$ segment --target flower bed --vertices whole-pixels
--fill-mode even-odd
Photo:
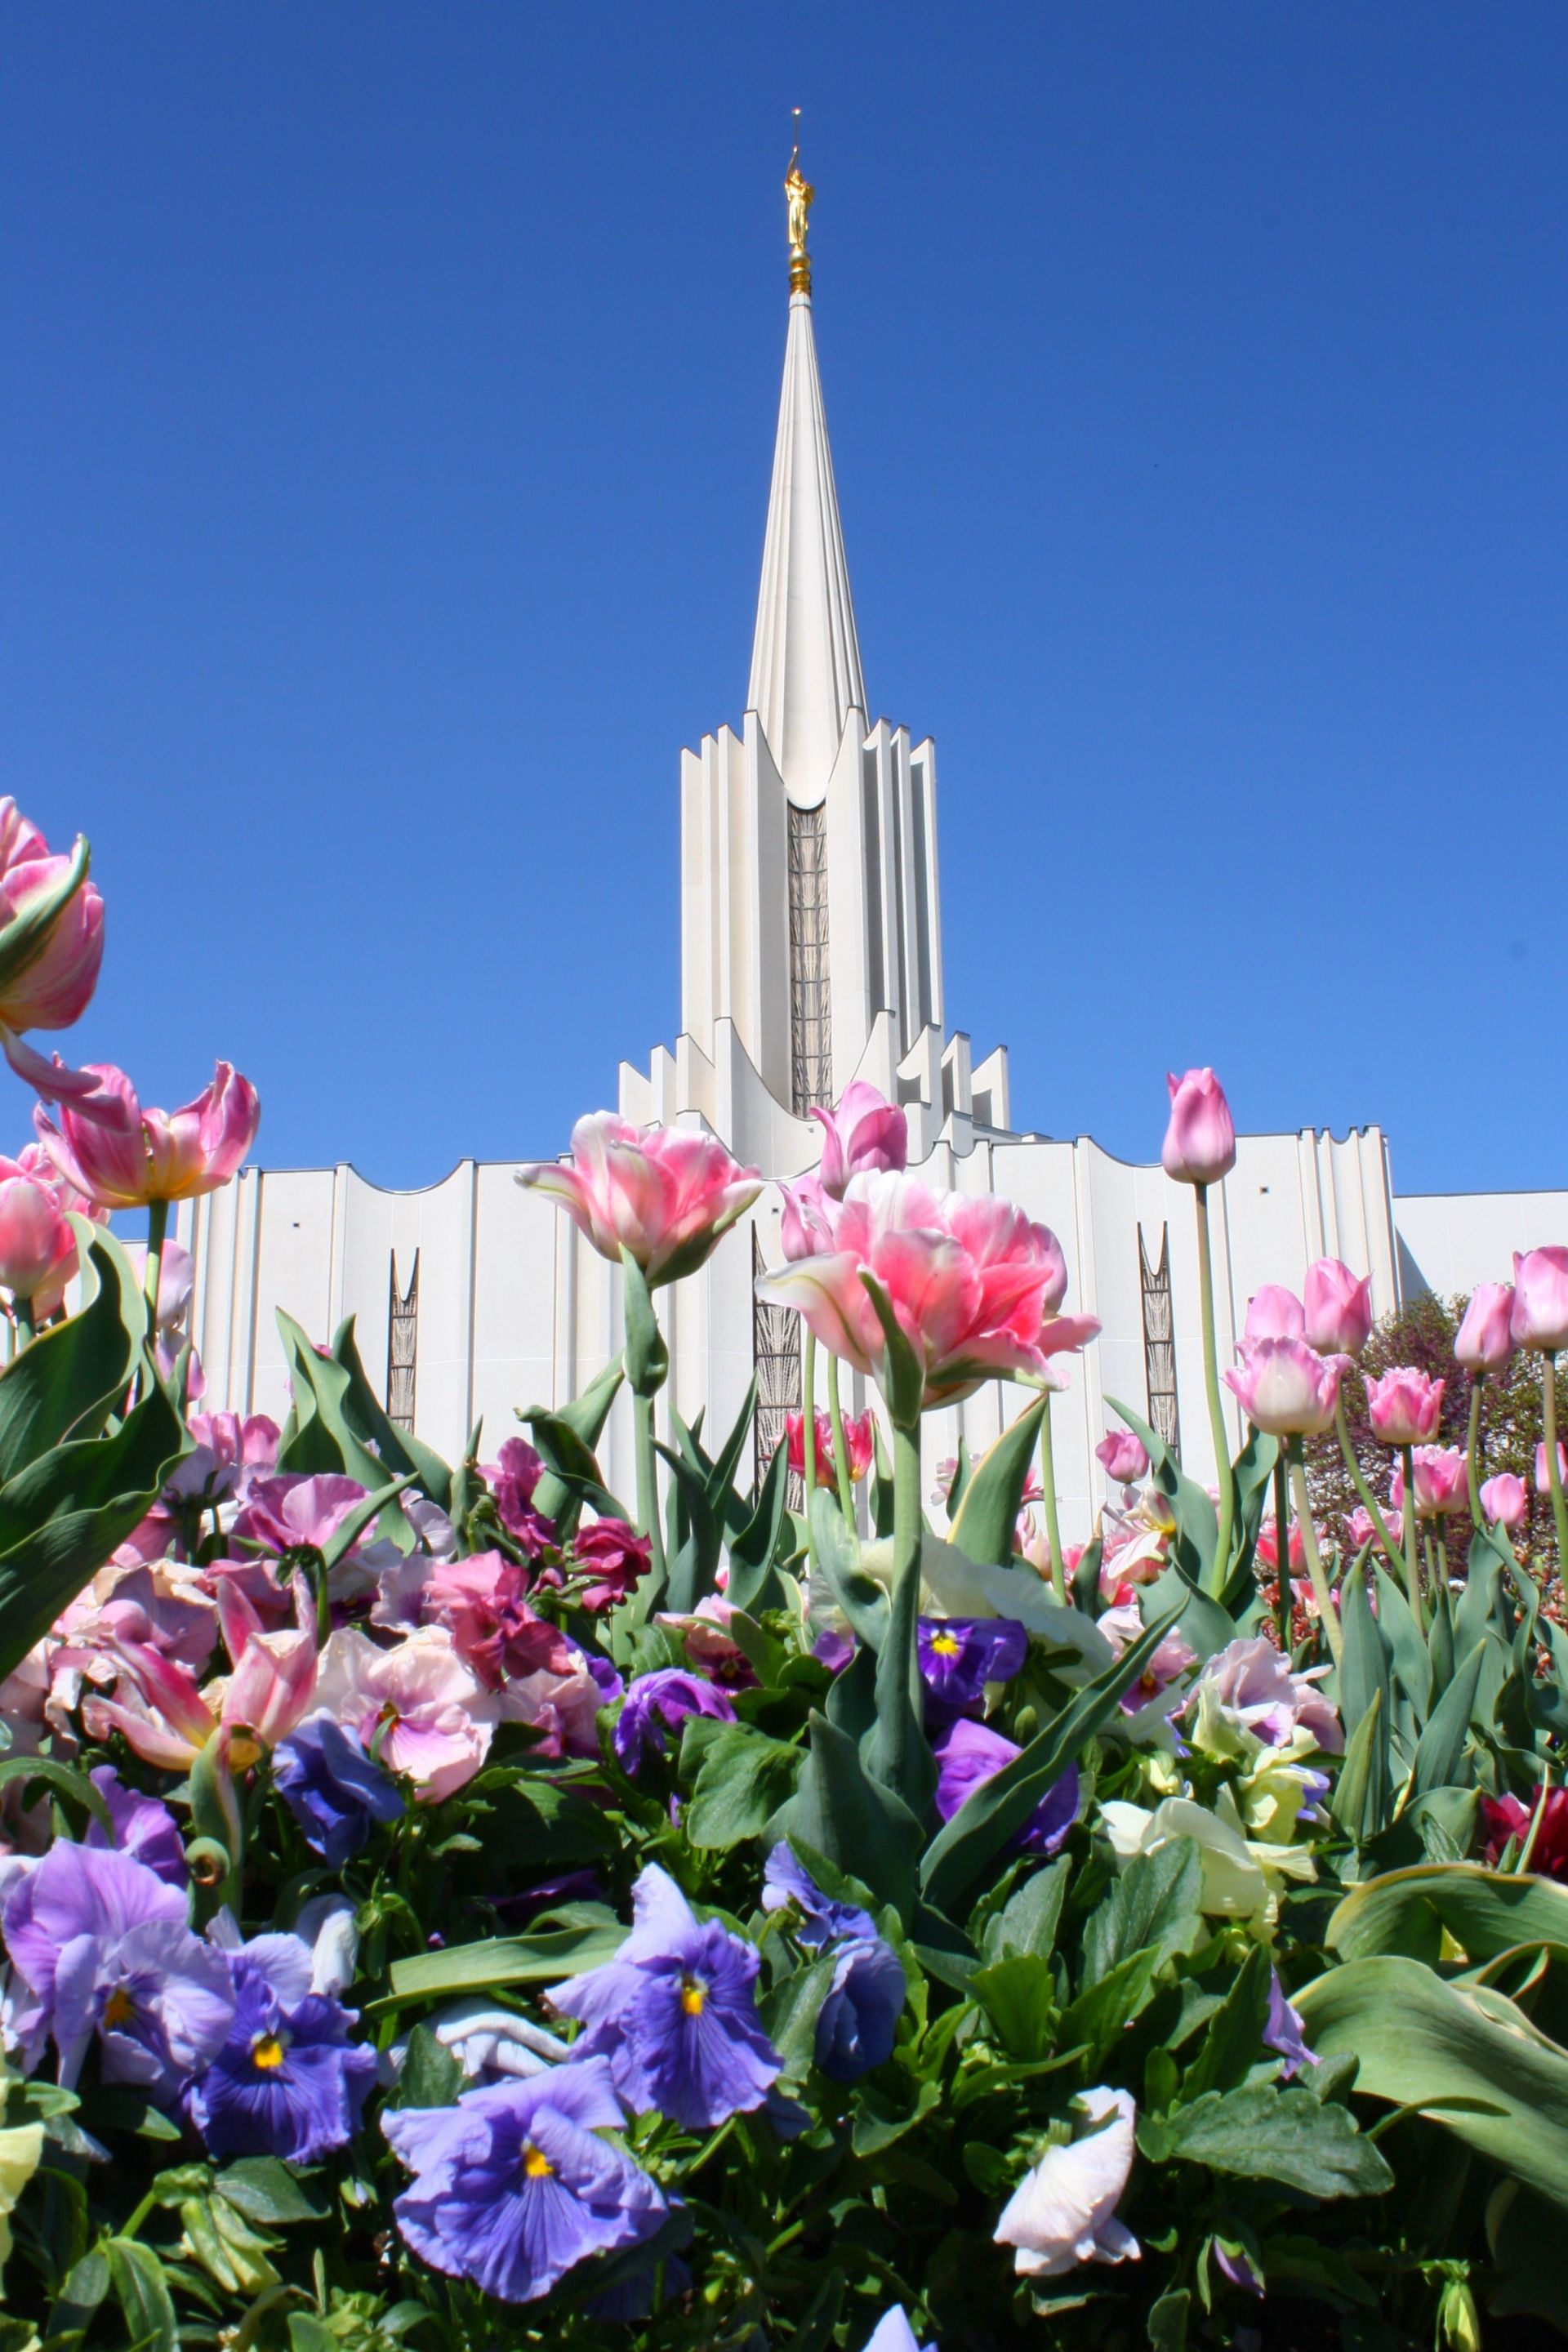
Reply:
[[[768,1295],[805,1322],[805,1405],[757,1489],[736,1484],[751,1426],[699,1433],[666,1408],[659,1292],[698,1266],[760,1188],[710,1138],[582,1121],[570,1164],[525,1171],[623,1271],[625,1346],[584,1397],[452,1465],[387,1422],[344,1328],[325,1349],[283,1318],[294,1401],[286,1425],[203,1412],[168,1202],[228,1181],[256,1133],[255,1094],[228,1067],[184,1111],[145,1110],[121,1072],[46,1060],[26,1034],[69,1026],[93,990],[103,929],[84,853],[56,858],[7,803],[0,812],[0,1046],[56,1110],[0,1178],[0,1262],[14,1342],[0,1379],[0,1939],[5,1945],[0,2349],[216,2345],[284,2352],[563,2346],[847,2348],[1517,2342],[1568,2325],[1553,2238],[1568,2203],[1568,1798],[1553,1782],[1568,1718],[1552,1564],[1568,1551],[1552,1365],[1568,1340],[1568,1250],[1537,1249],[1473,1302],[1453,1341],[1473,1399],[1465,1444],[1440,1444],[1442,1369],[1379,1360],[1352,1444],[1341,1389],[1373,1337],[1365,1283],[1331,1262],[1255,1300],[1230,1381],[1251,1429],[1230,1464],[1207,1297],[1207,1392],[1226,1475],[1205,1492],[1129,1408],[1100,1450],[1107,1499],[1089,1544],[1062,1544],[1053,1476],[1050,1399],[1099,1326],[1072,1310],[1056,1239],[1002,1202],[937,1195],[907,1170],[903,1117],[861,1085],[826,1113],[821,1168],[792,1188]],[[1541,1486],[1556,1550],[1516,1549],[1520,1477],[1481,1477],[1489,1396],[1524,1352],[1541,1378]],[[1206,1283],[1208,1195],[1235,1154],[1229,1110],[1211,1072],[1173,1080],[1165,1167],[1191,1187]],[[1018,1415],[984,1461],[923,1462],[922,1415],[999,1376],[1018,1384]],[[637,1430],[636,1496],[609,1493],[594,1449],[623,1385]],[[1307,1446],[1339,1449],[1355,1506],[1313,1518]],[[138,1266],[101,1220],[144,1204],[152,1232]],[[876,1413],[846,1422],[837,1364],[876,1382]]]

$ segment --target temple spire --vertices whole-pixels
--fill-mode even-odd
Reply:
[[[791,289],[786,348],[748,699],[754,709],[791,799],[808,806],[823,797],[850,709],[866,713],[866,695],[813,335],[807,221],[814,191],[799,170],[799,117],[796,110],[796,143],[785,180]]]

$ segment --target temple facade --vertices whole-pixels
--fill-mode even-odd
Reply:
[[[909,1114],[911,1164],[938,1188],[1003,1193],[1058,1234],[1071,1275],[1068,1308],[1097,1314],[1104,1328],[1052,1410],[1065,1537],[1084,1536],[1104,1492],[1093,1453],[1120,1399],[1160,1427],[1200,1481],[1214,1472],[1204,1386],[1192,1198],[1158,1166],[1124,1164],[1091,1141],[1014,1130],[1005,1047],[974,1061],[968,1034],[946,1025],[934,744],[873,712],[864,678],[818,372],[806,228],[812,191],[791,163],[789,299],[782,389],[745,712],[680,755],[681,1028],[674,1043],[619,1069],[619,1109],[630,1120],[704,1127],[773,1181],[703,1269],[663,1297],[672,1369],[667,1394],[689,1421],[705,1406],[709,1431],[728,1426],[757,1378],[759,1468],[801,1391],[796,1318],[754,1301],[756,1272],[778,1263],[779,1184],[816,1163],[821,1130],[807,1114],[865,1077]],[[481,1421],[487,1459],[529,1408],[563,1404],[590,1381],[620,1344],[619,1276],[551,1205],[515,1184],[516,1162],[461,1162],[443,1182],[416,1192],[385,1192],[349,1167],[245,1171],[230,1187],[181,1208],[179,1232],[196,1265],[191,1328],[207,1376],[206,1407],[284,1415],[288,1399],[278,1307],[323,1339],[352,1314],[363,1359],[395,1419],[452,1460]],[[1299,1286],[1308,1262],[1328,1254],[1371,1276],[1378,1314],[1424,1286],[1447,1296],[1509,1275],[1510,1253],[1568,1233],[1568,1193],[1396,1196],[1385,1135],[1374,1125],[1337,1139],[1326,1129],[1239,1139],[1237,1167],[1215,1195],[1215,1272],[1222,1351],[1241,1328],[1250,1296],[1267,1281]],[[983,1451],[1024,1400],[995,1382],[928,1425],[928,1455]],[[600,1451],[608,1486],[625,1497],[635,1491],[629,1413],[620,1405]]]

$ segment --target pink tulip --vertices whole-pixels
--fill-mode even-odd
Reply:
[[[1346,1524],[1347,1539],[1352,1550],[1359,1551],[1378,1539],[1376,1526],[1370,1513],[1363,1506],[1358,1505],[1351,1514]]]
[[[107,1223],[110,1211],[84,1194],[62,1174],[37,1139],[23,1147],[13,1160],[0,1157],[0,1175],[24,1175],[50,1190],[63,1214],[79,1214],[94,1223]]]
[[[1424,1445],[1414,1448],[1413,1456],[1415,1512],[1418,1518],[1430,1518],[1456,1513],[1467,1508],[1468,1494],[1467,1457],[1463,1447]],[[1391,1508],[1402,1514],[1404,1500],[1403,1475],[1396,1471],[1391,1488]]]
[[[1510,1317],[1510,1332],[1515,1346],[1552,1355],[1568,1347],[1568,1247],[1544,1246],[1523,1254],[1514,1253],[1514,1296]]]
[[[1110,1483],[1124,1486],[1137,1485],[1146,1475],[1150,1466],[1150,1457],[1142,1441],[1131,1430],[1110,1432],[1095,1448],[1096,1456]]]
[[[1528,1517],[1529,1500],[1524,1482],[1513,1474],[1500,1473],[1482,1483],[1479,1493],[1482,1514],[1489,1522],[1514,1532],[1523,1524]]]
[[[50,1099],[94,1092],[93,1081],[45,1058],[22,1042],[19,1033],[30,1029],[56,1031],[70,1026],[85,1010],[96,988],[103,950],[104,904],[95,886],[85,880],[58,911],[27,962],[0,993],[0,1047],[23,1080]],[[14,799],[0,799],[0,949],[9,929],[42,895],[57,888],[69,867],[69,858],[51,855],[42,834],[18,813]]]
[[[601,1255],[616,1264],[625,1245],[653,1286],[676,1280],[703,1264],[721,1237],[755,1201],[763,1186],[757,1170],[742,1168],[712,1136],[658,1126],[642,1132],[613,1113],[602,1112],[579,1119],[573,1132],[573,1164],[532,1163],[519,1170],[517,1181],[554,1200]]]
[[[1445,1381],[1434,1380],[1415,1367],[1394,1367],[1378,1380],[1369,1380],[1366,1384],[1367,1403],[1373,1433],[1383,1442],[1392,1445],[1424,1444],[1435,1439],[1438,1430]]]
[[[1370,1277],[1357,1278],[1341,1261],[1326,1258],[1314,1262],[1307,1270],[1304,1285],[1305,1335],[1309,1345],[1321,1354],[1359,1357],[1367,1343],[1373,1325]]]
[[[1514,1295],[1512,1286],[1483,1283],[1476,1286],[1469,1299],[1455,1343],[1456,1360],[1474,1375],[1497,1374],[1505,1370],[1512,1356],[1514,1344],[1510,1328]]]
[[[784,1195],[780,1238],[784,1258],[793,1263],[809,1256],[826,1254],[833,1248],[828,1199],[819,1176],[813,1171],[780,1188]]]
[[[1212,1068],[1189,1069],[1181,1079],[1167,1076],[1172,1110],[1161,1158],[1166,1173],[1177,1181],[1203,1185],[1220,1180],[1234,1167],[1237,1156],[1235,1129],[1228,1103]]]
[[[1334,1361],[1322,1360],[1299,1338],[1262,1339],[1247,1345],[1240,1366],[1224,1376],[1254,1426],[1274,1436],[1316,1434],[1328,1427],[1334,1418],[1341,1369]]]
[[[821,1123],[825,1133],[818,1173],[824,1192],[832,1200],[841,1200],[851,1178],[857,1174],[904,1171],[908,1157],[907,1117],[902,1108],[890,1105],[875,1087],[864,1080],[852,1080],[833,1109],[814,1107],[808,1115]]]
[[[419,1802],[439,1802],[470,1780],[485,1762],[498,1711],[496,1696],[485,1690],[459,1655],[449,1633],[444,1626],[422,1626],[387,1651],[355,1628],[335,1630],[321,1656],[319,1703],[346,1727],[357,1732],[367,1749],[376,1740],[379,1758],[389,1771],[412,1779]]]
[[[1057,1252],[1052,1235],[995,1195],[934,1194],[917,1178],[889,1173],[852,1178],[844,1201],[831,1209],[832,1252],[801,1260],[759,1280],[758,1297],[799,1310],[809,1328],[833,1352],[887,1386],[885,1335],[860,1274],[871,1274],[885,1290],[900,1329],[923,1364],[923,1410],[968,1397],[988,1378],[1025,1373],[1052,1385],[1048,1356],[1093,1334],[1089,1318],[1047,1321],[1045,1302],[1056,1277]]]
[[[868,1410],[858,1418],[846,1416],[843,1426],[849,1476],[857,1484],[866,1476],[874,1457],[874,1435],[872,1415]],[[816,1475],[818,1485],[832,1486],[836,1475],[830,1415],[819,1407],[815,1415],[816,1434]],[[804,1413],[786,1413],[785,1425],[788,1466],[797,1476],[805,1472]]]
[[[76,1267],[77,1253],[75,1235],[57,1204],[53,1192],[21,1175],[0,1178],[0,1286],[30,1302],[51,1294],[57,1304]]]
[[[187,1770],[216,1729],[231,1734],[231,1754],[237,1764],[250,1763],[290,1731],[312,1702],[318,1662],[313,1636],[304,1631],[259,1632],[225,1605],[219,1587],[226,1641],[239,1658],[232,1675],[199,1686],[191,1672],[148,1644],[125,1640],[118,1645],[117,1661],[122,1670],[112,1701],[92,1696],[83,1701],[83,1722],[91,1738],[102,1739],[118,1730],[142,1760],[170,1770]]]
[[[1536,1445],[1534,1459],[1534,1483],[1537,1495],[1547,1496],[1552,1490],[1547,1449],[1543,1441]],[[1560,1440],[1556,1446],[1556,1452],[1560,1483],[1568,1485],[1568,1451]]]
[[[194,1288],[194,1262],[189,1250],[171,1237],[164,1242],[160,1260],[156,1325],[160,1333],[169,1330],[181,1322],[189,1305]],[[127,1256],[144,1284],[146,1247],[134,1244],[127,1250]]]
[[[1285,1287],[1271,1285],[1263,1286],[1250,1300],[1244,1328],[1243,1341],[1246,1346],[1259,1340],[1302,1339],[1305,1334],[1305,1316],[1302,1303]]]
[[[218,1063],[213,1082],[197,1098],[171,1113],[142,1107],[129,1078],[114,1066],[87,1066],[99,1086],[89,1103],[62,1106],[58,1129],[39,1108],[34,1121],[43,1148],[66,1181],[107,1209],[125,1209],[192,1198],[212,1192],[233,1178],[254,1141],[260,1115],[256,1090],[226,1063]]]

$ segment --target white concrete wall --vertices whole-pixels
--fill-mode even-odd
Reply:
[[[1397,1196],[1392,1203],[1402,1262],[1402,1288],[1407,1293],[1427,1290],[1446,1298],[1468,1293],[1481,1281],[1506,1282],[1512,1279],[1512,1254],[1548,1244],[1568,1245],[1568,1191]]]

